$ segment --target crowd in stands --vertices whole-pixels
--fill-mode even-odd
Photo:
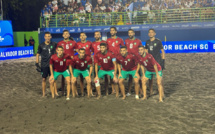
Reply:
[[[47,3],[44,7],[41,12],[41,17],[46,18],[50,21],[52,15],[58,15],[58,19],[60,24],[69,25],[80,25],[80,22],[85,23],[89,23],[89,13],[96,24],[101,22],[107,25],[113,18],[113,13],[117,13],[116,17],[117,15],[118,22],[125,20],[123,14],[120,19],[120,13],[126,13],[126,20],[126,24],[137,23],[156,23],[156,14],[160,11],[164,16],[164,20],[169,16],[165,16],[167,9],[189,9],[194,8],[211,7],[215,6],[215,0],[54,0]],[[208,8],[209,10],[204,12],[215,13]],[[193,13],[191,14],[198,17],[198,14]],[[68,24],[68,20],[72,20],[70,24]],[[120,22],[124,24],[125,22]],[[98,15],[103,14],[104,15]]]

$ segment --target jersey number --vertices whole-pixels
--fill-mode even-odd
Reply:
[[[131,50],[133,48],[133,44],[131,42],[130,46]]]
[[[153,51],[153,46],[150,46],[150,51]]]
[[[103,59],[104,64],[105,63],[108,63],[108,61],[106,57],[105,59]]]
[[[81,66],[82,67],[84,67],[84,63],[82,61]]]
[[[66,49],[69,49],[69,45],[67,43],[66,45]]]
[[[144,65],[147,66],[147,64],[144,60]]]
[[[127,61],[125,61],[125,65],[127,65]]]
[[[113,41],[112,46],[115,47],[115,42],[114,43]]]
[[[99,52],[100,50],[100,46],[98,44],[97,49]]]
[[[47,49],[49,50],[49,54],[51,54],[51,49]]]
[[[60,66],[63,66],[63,61],[60,61]]]

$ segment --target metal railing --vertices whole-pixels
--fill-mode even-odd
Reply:
[[[193,22],[204,22],[215,21],[215,7],[208,7],[206,8],[201,8],[179,9],[158,10],[144,11],[122,12],[95,13],[85,14],[76,14],[78,13],[70,14],[58,14],[50,16],[42,17],[40,19],[40,24],[41,28],[48,27],[72,27],[93,26],[100,26],[119,25],[140,24],[155,24],[172,23]]]

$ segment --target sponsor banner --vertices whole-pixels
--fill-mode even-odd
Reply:
[[[132,29],[135,31],[148,30],[149,28],[153,28],[157,30],[170,30],[181,29],[185,29],[208,28],[215,28],[215,22],[194,22],[190,23],[183,23],[165,24],[153,24],[135,25],[123,25],[119,26],[117,25],[116,27],[118,31],[128,31],[128,29]],[[97,31],[105,32],[109,32],[111,26],[90,26],[88,27],[72,27],[54,28],[42,28],[41,27],[40,32],[50,31],[52,33],[61,33],[66,29],[70,31],[70,33],[78,33],[82,32],[91,33]]]
[[[215,40],[210,40],[206,41],[172,41],[162,42],[163,44],[164,49],[165,53],[196,53],[211,52],[215,52]],[[147,45],[147,43],[146,45],[144,41],[143,44],[144,46]]]
[[[0,60],[16,59],[21,58],[29,57],[33,56],[34,52],[33,51],[33,46],[28,46],[30,47],[14,47],[4,48],[0,48]]]

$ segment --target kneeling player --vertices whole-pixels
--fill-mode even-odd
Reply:
[[[154,74],[156,78],[157,76],[157,82],[159,93],[159,102],[163,102],[164,92],[163,93],[162,78],[162,71],[161,67],[155,60],[151,54],[146,53],[145,49],[142,45],[141,47],[140,45],[139,50],[140,57],[138,57],[139,59],[139,63],[141,66],[142,73],[143,75],[142,82],[143,96],[143,100],[146,99],[147,99],[146,90],[147,86],[146,88],[146,82],[150,79],[151,79]],[[146,72],[144,74],[144,67],[146,68]]]
[[[125,93],[124,80],[128,78],[130,75],[134,79],[135,87],[135,98],[138,99],[139,99],[139,74],[138,74],[140,66],[138,63],[138,59],[132,54],[130,54],[127,52],[127,48],[126,46],[122,46],[120,49],[120,53],[121,53],[118,57],[117,55],[117,59],[119,74],[119,84],[123,98],[121,99],[125,99],[126,97]],[[122,72],[121,69],[121,65],[122,67]]]
[[[64,48],[62,46],[58,46],[57,49],[57,54],[52,55],[51,59],[50,60],[50,69],[51,75],[49,81],[50,81],[50,85],[52,96],[52,98],[56,97],[54,95],[54,89],[53,85],[54,83],[57,79],[59,75],[64,75],[62,76],[66,79],[67,85],[67,96],[66,100],[70,100],[70,72],[72,75],[72,68],[70,64],[69,66],[69,70],[67,69],[68,65],[68,62],[70,62],[71,58],[69,55],[64,54]]]
[[[80,48],[78,53],[79,53],[78,55],[74,56],[71,63],[72,63],[73,67],[73,71],[72,80],[71,79],[72,83],[72,89],[73,97],[75,97],[77,92],[77,77],[82,75],[85,79],[87,83],[87,90],[88,98],[90,97],[91,93],[91,76],[90,78],[93,69],[92,64],[92,60],[90,56],[86,55],[85,54],[85,50],[84,48]],[[89,71],[88,69],[88,64],[90,67]],[[83,92],[82,90],[82,94],[83,96]]]
[[[104,78],[105,75],[109,75],[111,78],[111,83],[116,90],[116,97],[120,96],[119,95],[118,87],[117,82],[117,75],[116,77],[117,69],[116,59],[113,55],[113,53],[108,51],[107,48],[107,44],[105,43],[101,43],[100,46],[100,52],[96,54],[95,59],[95,74],[96,72],[95,82],[98,95],[98,100],[101,96],[101,92],[100,89],[99,78]],[[101,66],[101,67],[98,73],[98,62]],[[108,95],[108,87],[106,87],[106,95]],[[108,82],[107,80],[106,82]]]

